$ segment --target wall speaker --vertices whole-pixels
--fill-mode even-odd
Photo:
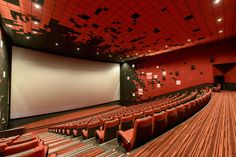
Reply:
[[[210,58],[210,63],[214,63],[215,61],[214,57],[212,55]]]

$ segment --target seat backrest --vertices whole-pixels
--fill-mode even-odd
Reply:
[[[48,155],[48,149],[49,149],[47,145],[44,145],[40,144],[40,145],[36,147],[33,151],[21,156],[22,157],[47,157]]]
[[[145,143],[151,139],[152,135],[152,118],[153,117],[149,116],[141,119],[137,119],[135,122],[133,131],[133,135],[130,142],[131,146],[131,148],[133,148],[141,145]]]
[[[112,139],[116,137],[117,136],[117,132],[119,129],[119,119],[113,119],[115,120],[107,121],[105,122],[104,127],[104,141],[109,141],[107,140]]]
[[[183,104],[181,105],[176,107],[177,111],[178,122],[180,122],[184,120],[185,116],[185,105]]]
[[[133,126],[133,119],[132,115],[128,115],[130,116],[121,117],[120,126],[120,130],[123,130],[124,131],[132,128]]]
[[[87,138],[93,137],[96,130],[100,130],[100,125],[101,125],[100,121],[97,121],[89,123],[87,128],[88,134]]]
[[[156,107],[155,109],[154,107],[154,113],[158,113],[162,111],[160,107]]]
[[[139,119],[144,117],[144,113],[143,112],[139,112],[134,114],[133,115],[133,124],[134,124],[136,119]]]
[[[165,131],[167,127],[167,115],[165,111],[162,111],[162,112],[154,114],[153,113],[152,120],[153,131],[153,135],[155,138],[158,134],[159,135]]]
[[[32,137],[22,139],[18,139],[14,141],[13,142],[11,145],[15,145],[27,142],[31,141],[36,139],[36,136],[32,136]]]
[[[152,116],[154,112],[153,109],[148,109],[150,110],[146,110],[145,113],[145,117]]]
[[[166,110],[167,114],[167,124],[169,128],[170,128],[176,125],[177,121],[177,112],[176,108],[173,108]]]
[[[38,139],[35,139],[35,140],[28,142],[27,142],[20,144],[6,147],[3,153],[5,156],[14,154],[24,151],[37,147],[39,144]]]

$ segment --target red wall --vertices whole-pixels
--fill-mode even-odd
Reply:
[[[160,55],[148,57],[129,62],[129,65],[135,64],[134,75],[135,77],[131,79],[128,83],[134,83],[136,88],[126,92],[132,93],[136,93],[136,97],[138,100],[144,100],[150,98],[154,96],[160,95],[182,89],[205,83],[213,83],[214,79],[213,67],[212,64],[227,63],[232,62],[236,62],[236,48],[235,46],[236,42],[235,38],[223,41],[197,46],[176,51]],[[227,81],[236,82],[236,78],[232,76],[232,73],[235,77],[235,67],[226,75]],[[146,78],[146,73],[150,72],[154,74],[153,75],[157,74],[158,76],[158,80],[155,79],[147,80]],[[166,70],[167,73],[165,82],[162,79],[162,70]],[[137,97],[138,92],[137,91],[139,87],[144,89],[143,95],[138,95]],[[181,80],[181,85],[176,85],[175,79]],[[157,88],[157,81],[159,80],[162,85],[161,88]],[[212,55],[214,58],[214,63],[210,63],[210,58]],[[195,65],[195,70],[191,70],[191,65]],[[174,75],[176,71],[179,72],[179,76]],[[155,68],[159,64],[159,69]],[[144,76],[141,72],[145,72]],[[130,75],[133,75],[131,70]],[[171,71],[174,74],[170,74]],[[130,74],[127,72],[127,76]]]
[[[225,74],[225,83],[236,83],[236,64],[232,69]]]

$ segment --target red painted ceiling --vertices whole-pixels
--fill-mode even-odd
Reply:
[[[12,40],[14,45],[40,50],[56,54],[95,60],[112,61],[119,62],[117,61],[134,59],[146,55],[152,55],[172,51],[178,49],[232,37],[236,35],[236,0],[0,0],[0,8],[4,30],[8,33]]]

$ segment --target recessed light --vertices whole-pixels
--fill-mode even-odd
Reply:
[[[148,50],[148,52],[151,52],[151,50]]]
[[[37,25],[40,23],[37,21],[32,22]]]
[[[57,46],[60,44],[56,43],[54,44]]]
[[[135,54],[138,55],[138,53]]]
[[[9,27],[12,28],[12,25],[8,24],[5,25]]]
[[[122,60],[122,57],[119,58]]]
[[[223,30],[219,30],[219,33],[223,33]]]
[[[95,53],[98,55],[99,53],[100,52]]]
[[[36,9],[40,9],[41,7],[39,4],[35,3],[34,6]]]
[[[157,70],[159,67],[160,66],[156,66]]]
[[[33,31],[33,34],[37,34],[37,32],[35,31]]]
[[[30,36],[26,36],[26,39],[30,39]]]
[[[78,47],[77,50],[78,51],[81,49]]]
[[[129,57],[129,55],[126,56]]]
[[[216,4],[220,3],[220,0],[214,0],[214,4]]]
[[[165,48],[168,48],[168,45],[165,45]]]
[[[192,40],[190,39],[186,40],[189,42]]]
[[[135,64],[132,64],[132,68],[136,67],[135,66]]]
[[[222,18],[218,18],[217,21],[217,22],[221,22],[222,20]]]
[[[110,59],[112,56],[113,55],[109,55]]]

